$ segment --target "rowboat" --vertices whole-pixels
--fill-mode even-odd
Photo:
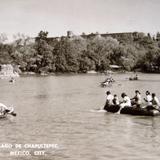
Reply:
[[[127,106],[123,108],[121,110],[119,105],[108,105],[110,106],[105,106],[104,109],[105,110],[108,112],[115,113],[119,111],[120,109],[120,114],[136,115],[139,116],[158,116],[160,115],[160,111],[158,109],[154,109],[154,106],[153,109],[147,109],[147,105],[146,107],[139,107],[131,106],[133,107]]]

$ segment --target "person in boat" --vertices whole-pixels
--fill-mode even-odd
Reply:
[[[140,108],[142,103],[141,94],[137,89],[135,92],[135,96],[131,99],[131,103],[132,105]]]
[[[147,104],[147,106],[153,105],[152,104],[152,97],[149,91],[146,91],[146,98],[144,98],[144,100]]]
[[[139,79],[137,74],[134,76],[129,78],[129,80],[138,80]]]
[[[104,107],[105,111],[107,107],[111,105],[113,105],[113,98],[114,98],[110,91],[107,91],[106,93],[107,97],[106,98],[106,102]]]
[[[131,101],[129,97],[124,93],[122,93],[121,96],[123,99],[123,100],[120,104],[121,109],[125,107],[126,106],[131,107]]]
[[[10,110],[7,106],[3,105],[5,104],[0,103],[0,115],[3,115],[11,111]]]
[[[160,103],[158,99],[159,98],[157,98],[155,93],[152,93],[152,106],[157,109],[159,109],[160,105]]]
[[[147,110],[151,110],[155,109],[159,111],[160,111],[160,103],[158,99],[159,98],[157,98],[155,93],[152,93],[151,98],[152,98],[151,101],[148,102],[150,102],[149,105],[148,104],[146,108]]]
[[[138,75],[136,74],[134,79],[137,80],[138,80]]]
[[[16,113],[13,112],[13,108],[12,107],[8,107],[2,103],[0,103],[0,116],[2,116],[8,114],[12,114],[10,115],[16,116]]]
[[[117,95],[115,93],[113,100],[113,104],[115,105],[119,105],[119,100]]]
[[[9,82],[14,83],[15,81],[14,77],[11,77],[10,81],[9,79]]]

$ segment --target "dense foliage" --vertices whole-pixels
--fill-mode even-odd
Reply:
[[[30,39],[25,37],[21,37],[15,41],[11,44],[4,44],[2,40],[6,38],[3,35],[0,42],[0,64],[10,64],[19,65],[22,71],[41,73],[60,72],[77,72],[75,73],[86,72],[92,70],[102,72],[109,69],[109,66],[113,64],[121,66],[122,70],[127,70],[129,71],[137,69],[148,72],[160,72],[160,33],[157,33],[156,37],[152,37],[150,34],[138,33],[139,32],[130,33],[103,35],[95,34],[79,36],[65,37],[60,37],[59,39],[53,38],[52,39],[48,38],[48,32],[40,31],[35,41],[36,42],[29,43]]]

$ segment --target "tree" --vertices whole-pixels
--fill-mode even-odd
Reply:
[[[48,43],[47,38],[48,32],[46,31],[47,32],[43,31],[40,31],[37,38],[36,37],[36,42],[35,47],[37,52],[36,57],[37,72],[51,72],[55,70],[55,66],[54,61],[55,63],[55,58],[53,54],[53,50],[54,48],[50,45]]]

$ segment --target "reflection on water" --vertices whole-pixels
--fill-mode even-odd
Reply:
[[[144,117],[114,114],[103,112],[93,112],[93,109],[97,109],[104,106],[105,98],[105,92],[108,89],[119,96],[124,90],[131,98],[134,94],[134,90],[139,89],[143,97],[146,90],[150,90],[152,92],[156,92],[159,97],[160,95],[159,85],[160,75],[152,74],[139,74],[140,81],[128,81],[127,78],[131,75],[123,74],[113,75],[116,82],[109,88],[100,88],[99,83],[105,79],[105,75],[83,75],[63,76],[35,77],[22,77],[17,80],[15,84],[11,85],[4,80],[0,80],[0,84],[1,92],[0,91],[1,102],[10,105],[12,104],[17,112],[17,118],[11,117],[7,119],[0,120],[0,124],[1,128],[0,133],[0,139],[1,143],[22,144],[30,143],[33,144],[58,144],[59,148],[53,149],[46,149],[46,156],[37,156],[33,155],[29,156],[9,156],[9,150],[5,149],[0,149],[0,155],[1,159],[10,160],[10,159],[15,160],[20,159],[24,160],[29,159],[35,160],[40,159],[55,160],[104,160],[109,159],[124,160],[133,159],[137,160],[142,159],[159,159],[160,155],[159,148],[160,150],[160,117]],[[36,149],[30,149],[32,154],[35,150]]]

